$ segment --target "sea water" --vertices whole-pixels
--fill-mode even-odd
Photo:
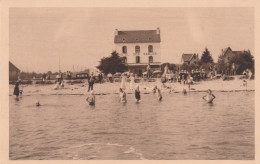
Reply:
[[[9,100],[10,108],[9,110],[10,114],[9,121],[10,125],[9,146],[9,155],[11,160],[33,159],[40,160],[56,160],[77,159],[86,160],[90,159],[95,160],[111,159],[118,160],[137,160],[141,159],[156,160],[187,160],[198,159],[202,160],[219,159],[251,160],[254,159],[254,126],[255,122],[254,117],[254,91],[248,92],[244,91],[240,92],[214,92],[216,98],[212,104],[207,103],[201,98],[206,92],[193,92],[186,95],[179,93],[163,93],[163,97],[162,101],[158,101],[156,95],[152,94],[141,94],[141,103],[135,103],[134,94],[127,94],[127,103],[123,104],[119,102],[119,94],[99,95],[96,96],[96,104],[94,107],[87,104],[85,100],[87,96],[81,95],[33,95],[24,96],[17,101],[14,96],[10,96]],[[34,103],[37,98],[42,106],[37,107]]]

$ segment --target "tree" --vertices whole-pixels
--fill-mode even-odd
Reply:
[[[232,56],[229,61],[229,66],[230,66],[234,63],[236,67],[236,73],[238,74],[242,74],[243,71],[247,69],[247,68],[252,70],[254,73],[254,57],[252,56],[250,51],[248,50],[249,51],[245,51],[242,53],[237,54]]]
[[[167,64],[169,70],[173,71],[177,71],[178,69],[176,65],[174,64],[169,63],[167,62],[168,63],[163,63],[161,66],[161,71],[164,72],[164,68]]]
[[[102,72],[106,74],[111,73],[113,74],[117,72],[121,72],[121,73],[126,71],[128,69],[127,65],[124,64],[122,58],[121,59],[116,51],[114,51],[112,52],[110,57],[105,57],[101,59],[99,66],[96,67]]]
[[[202,65],[204,63],[213,63],[213,59],[208,49],[206,47],[201,57],[201,61]]]
[[[227,74],[226,70],[227,71],[228,70],[228,66],[225,62],[224,60],[224,56],[222,55],[221,54],[218,58],[217,67],[217,72],[219,73],[223,73]]]

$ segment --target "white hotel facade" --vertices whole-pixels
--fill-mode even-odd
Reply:
[[[152,71],[156,70],[160,70],[161,64],[161,58],[160,45],[161,41],[160,36],[160,29],[158,28],[155,30],[149,30],[127,31],[121,31],[115,30],[115,35],[114,39],[115,49],[124,60],[124,61],[128,66],[130,72],[138,75],[142,75],[142,73],[146,71],[148,63],[149,63]]]

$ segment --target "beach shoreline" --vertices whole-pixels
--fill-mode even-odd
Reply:
[[[251,91],[255,91],[255,87],[254,80],[247,80],[247,86],[243,86],[243,80],[236,78],[233,80],[224,81],[221,79],[209,80],[196,82],[191,86],[189,91],[188,85],[184,85],[176,82],[170,83],[164,83],[165,85],[161,83],[160,79],[156,79],[156,81],[152,82],[142,81],[134,85],[139,85],[141,94],[148,94],[152,93],[154,86],[158,86],[161,89],[162,93],[180,93],[184,88],[189,92],[205,92],[209,89],[213,90],[211,91],[226,92]],[[47,85],[40,84],[22,85],[23,92],[23,96],[32,95],[87,95],[91,93],[88,90],[88,83],[83,83],[75,84],[65,83],[65,87],[54,91],[54,84],[45,84]],[[94,91],[96,95],[100,95],[117,94],[119,93],[120,83],[116,82],[112,83],[107,82],[103,83],[94,83]],[[135,90],[130,90],[130,84],[131,83],[127,82],[125,92],[128,94],[133,94]],[[13,95],[14,85],[9,85],[9,96]]]

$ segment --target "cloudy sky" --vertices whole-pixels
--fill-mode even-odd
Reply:
[[[182,53],[202,53],[206,46],[213,56],[215,62],[222,49],[229,46],[234,50],[250,50],[254,56],[254,12],[252,8],[11,8],[9,15],[9,54],[10,61],[23,71],[33,71],[37,72],[58,71],[59,67],[59,56],[62,71],[72,70],[74,65],[74,70],[79,70],[97,66],[101,58],[110,54],[115,47],[113,42],[115,29],[122,30],[155,30],[158,26],[161,31],[161,44],[162,62],[180,63],[180,58]]]

